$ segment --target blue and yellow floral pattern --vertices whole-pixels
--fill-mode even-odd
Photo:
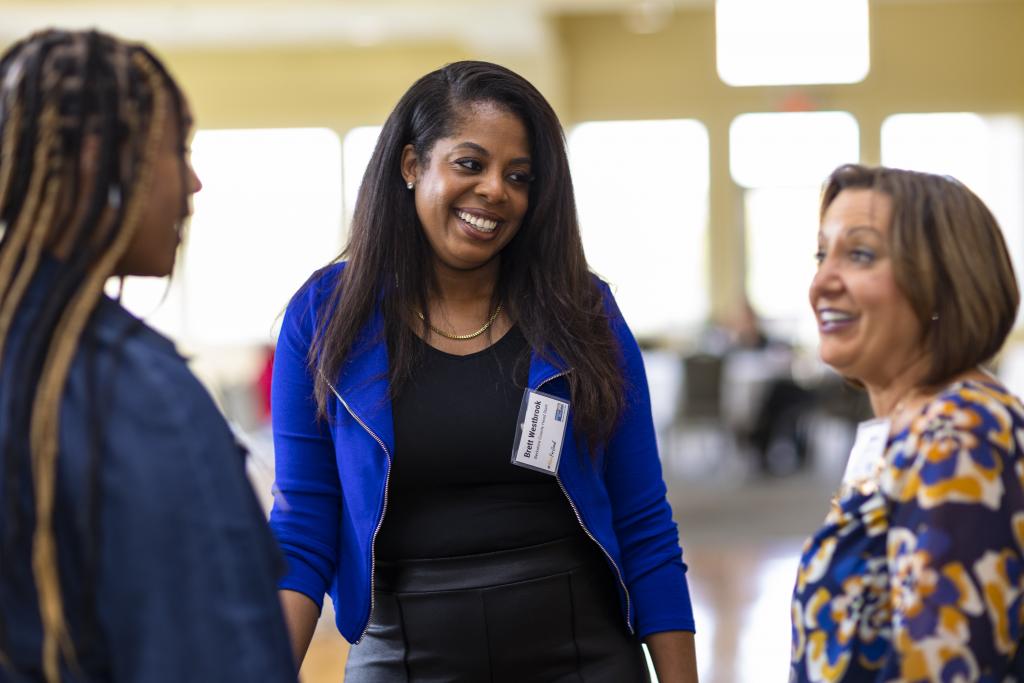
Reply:
[[[964,381],[951,386],[930,402],[905,430],[889,439],[881,466],[873,480],[840,491],[821,528],[804,546],[792,604],[793,634],[791,682],[830,683],[841,681],[1024,681],[1024,525],[1024,405],[995,382]]]

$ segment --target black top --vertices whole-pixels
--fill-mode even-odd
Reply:
[[[518,415],[527,379],[530,350],[520,330],[515,327],[486,350],[464,356],[451,355],[424,344],[424,358],[404,390],[393,402],[395,449],[389,485],[389,503],[376,544],[377,557],[385,561],[462,555],[510,549],[546,542],[582,532],[569,503],[554,476],[513,465],[511,459]]]

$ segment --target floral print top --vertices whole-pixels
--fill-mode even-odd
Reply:
[[[872,475],[842,490],[832,504],[823,526],[804,546],[792,604],[792,682],[877,681],[1024,681],[1024,654],[1020,652],[1024,606],[1024,405],[998,384],[970,380],[951,385],[925,407],[905,430],[891,437]]]

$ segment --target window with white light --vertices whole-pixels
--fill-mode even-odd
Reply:
[[[166,333],[190,347],[268,344],[290,297],[314,270],[330,261],[340,251],[341,215],[341,144],[336,134],[326,129],[269,129],[265,130],[201,130],[196,133],[192,147],[193,166],[205,186],[194,198],[195,211],[177,270],[169,285],[164,281],[129,280],[125,287],[124,305]]]
[[[807,291],[815,270],[813,256],[816,246],[819,195],[822,182],[838,165],[859,161],[859,129],[856,119],[848,112],[809,112],[805,113],[759,113],[737,116],[730,129],[730,169],[734,180],[744,188],[747,293],[753,307],[775,332],[797,340],[812,342],[815,337],[814,324],[807,301]]]
[[[583,241],[590,267],[612,284],[619,305],[635,333],[641,336],[691,329],[704,321],[708,311],[707,259],[707,224],[709,173],[709,142],[705,126],[696,120],[588,122],[577,126],[569,135],[569,151]]]
[[[737,116],[730,125],[730,172],[735,181],[743,187],[780,187],[819,186],[828,174],[840,164],[856,161],[859,157],[859,128],[856,120],[849,112],[827,111],[821,112],[778,113],[750,113]]]
[[[869,0],[716,0],[716,41],[718,74],[727,85],[740,86],[829,83],[853,83],[863,80],[869,71]]]
[[[974,113],[950,113],[897,114],[884,120],[881,130],[881,156],[883,165],[952,176],[964,183],[984,201],[1000,224],[1019,278],[1024,266],[1024,177],[1024,119],[1018,116],[985,116]]]
[[[746,225],[747,289],[750,302],[759,316],[771,321],[789,336],[803,337],[808,335],[809,311],[807,293],[816,268],[813,258],[817,245],[819,186],[799,187],[767,187],[746,190],[744,200],[744,212]]]
[[[345,215],[346,229],[351,221],[354,211],[356,201],[362,180],[383,126],[364,126],[352,129],[345,135],[343,145],[343,172]]]

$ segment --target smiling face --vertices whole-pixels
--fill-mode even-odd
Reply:
[[[416,213],[432,250],[437,267],[457,271],[467,271],[497,264],[497,256],[518,231],[528,208],[531,177],[530,143],[524,124],[516,115],[490,102],[470,104],[452,135],[436,141],[425,160],[418,157],[410,144],[405,147],[402,160],[402,173],[405,181],[414,183]]]
[[[825,211],[819,235],[818,269],[810,288],[810,302],[818,321],[821,359],[845,376],[868,385],[887,385],[919,367],[923,359],[922,328],[907,298],[897,285],[890,253],[892,203],[887,195],[868,189],[848,189],[840,192]]]

